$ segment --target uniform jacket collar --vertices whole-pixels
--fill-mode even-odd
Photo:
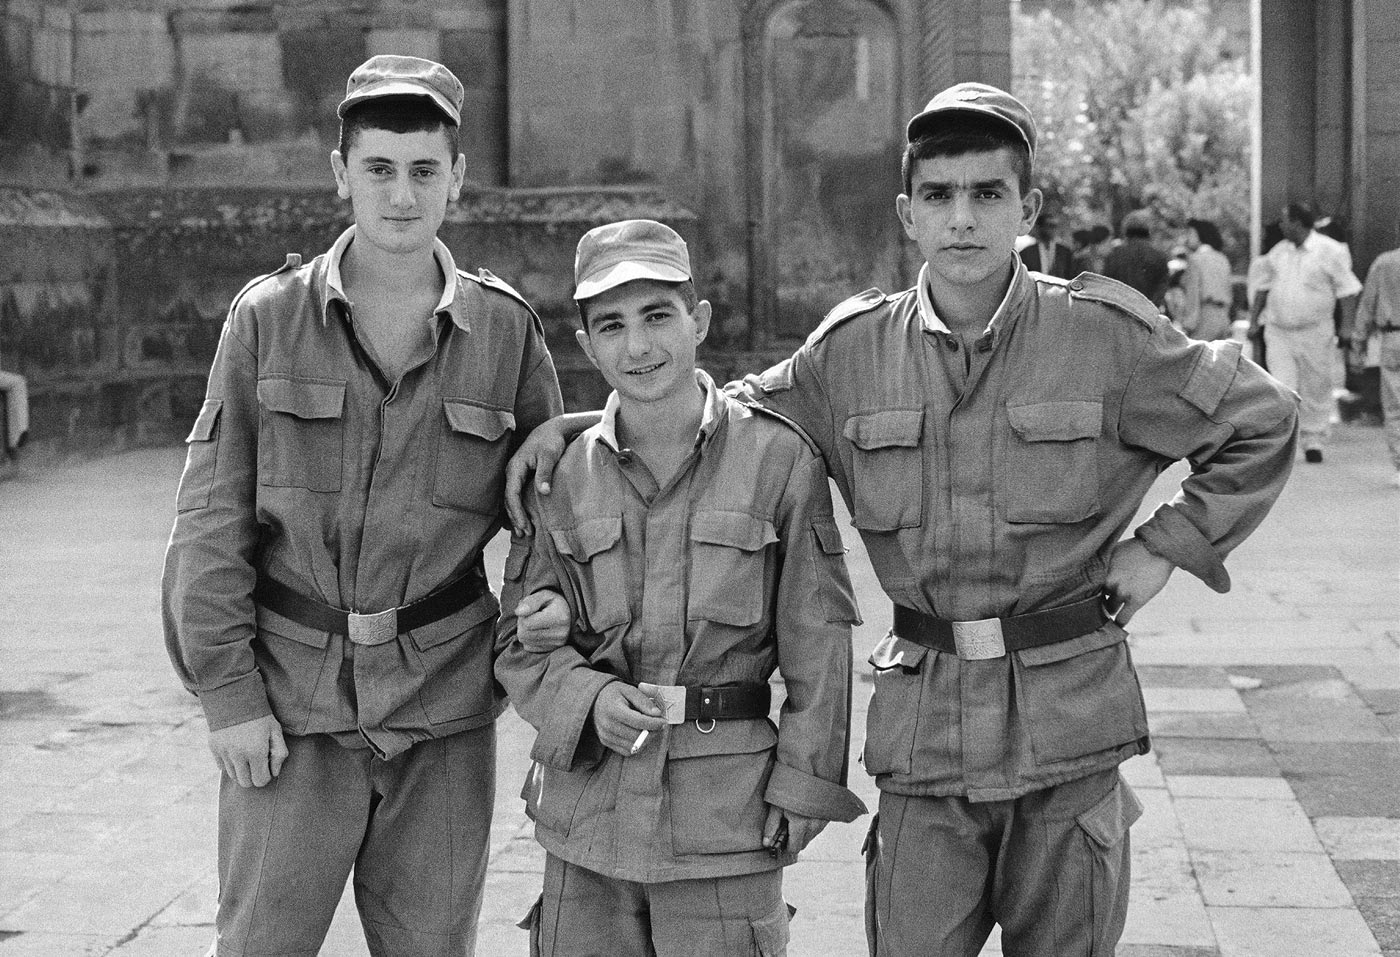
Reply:
[[[443,293],[434,311],[435,315],[448,314],[454,323],[465,332],[470,331],[463,304],[458,298],[459,284],[457,270],[451,252],[439,238],[433,238],[433,254],[444,277]],[[343,288],[340,267],[343,256],[356,236],[356,226],[351,225],[340,235],[326,255],[325,280],[321,295],[321,314],[323,326],[330,316],[331,301],[337,301],[347,306],[352,305]]]

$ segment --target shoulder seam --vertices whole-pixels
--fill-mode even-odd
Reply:
[[[840,303],[827,313],[823,320],[807,339],[807,345],[815,345],[830,335],[835,329],[856,317],[870,312],[886,302],[888,298],[880,289],[872,287]]]

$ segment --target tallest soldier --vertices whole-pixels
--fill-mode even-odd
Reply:
[[[840,304],[792,357],[744,384],[752,396],[802,427],[821,450],[893,606],[893,629],[870,656],[875,678],[863,761],[882,792],[868,847],[867,925],[872,952],[880,957],[971,957],[999,923],[1005,954],[1022,956],[1110,954],[1124,925],[1129,883],[1128,830],[1141,808],[1116,767],[1148,747],[1148,726],[1123,627],[1180,567],[1222,593],[1231,585],[1223,560],[1262,520],[1287,479],[1296,445],[1294,399],[1230,343],[1188,340],[1132,288],[1089,273],[1068,281],[1026,271],[1015,253],[1015,238],[1031,231],[1042,197],[1031,185],[1037,129],[1023,103],[997,88],[965,82],[940,93],[908,124],[898,216],[925,260],[915,287],[893,295],[871,290]],[[1125,538],[1134,514],[1159,472],[1181,458],[1193,467],[1177,494]],[[511,466],[515,477],[533,465],[546,486],[566,423],[537,430]],[[516,525],[528,521],[511,500]]]
[[[557,382],[539,320],[518,294],[488,272],[460,272],[437,232],[465,177],[458,132],[464,87],[444,65],[412,56],[375,56],[351,73],[342,103],[340,147],[331,156],[338,194],[353,206],[354,224],[309,264],[291,255],[283,269],[249,283],[230,308],[189,448],[164,575],[165,638],[178,673],[203,706],[214,756],[220,767],[218,956],[317,954],[349,875],[370,949],[376,957],[465,957],[473,952],[494,799],[495,721],[505,705],[491,673],[497,600],[486,585],[481,549],[501,527],[503,473],[517,437],[562,409]]]

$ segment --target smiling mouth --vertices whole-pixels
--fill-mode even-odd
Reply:
[[[664,365],[664,361],[640,368],[626,371],[626,375],[646,375],[659,369]]]

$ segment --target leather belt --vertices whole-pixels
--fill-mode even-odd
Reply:
[[[322,631],[346,635],[357,645],[378,645],[394,639],[397,635],[438,621],[474,602],[489,590],[482,563],[479,558],[471,569],[420,599],[403,606],[374,613],[359,613],[335,607],[306,596],[270,577],[260,575],[252,595],[256,603],[299,624]]]
[[[637,687],[663,709],[663,714],[668,724],[682,724],[688,721],[707,721],[763,718],[768,716],[771,703],[771,688],[766,682],[748,682],[718,686],[674,686],[640,682]]]
[[[1068,640],[1097,630],[1108,619],[1100,595],[1076,603],[1008,618],[993,618],[967,622],[938,619],[900,605],[894,605],[894,631],[899,637],[938,651],[955,655],[965,660],[985,660],[1001,657],[1009,652]]]

